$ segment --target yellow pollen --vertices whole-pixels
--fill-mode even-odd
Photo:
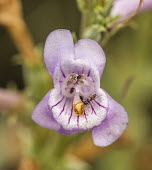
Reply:
[[[83,102],[81,101],[73,103],[73,107],[75,112],[77,116],[80,116],[84,114],[84,106],[85,106]]]

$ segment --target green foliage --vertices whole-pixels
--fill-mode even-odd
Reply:
[[[78,0],[78,6],[82,14],[82,19],[81,30],[81,37],[87,37],[95,40],[99,42],[103,41],[110,28],[114,23],[117,19],[117,17],[111,17],[110,15],[111,7],[112,9],[113,0],[85,0],[87,1],[82,0]]]

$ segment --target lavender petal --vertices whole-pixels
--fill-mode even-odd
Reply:
[[[60,134],[65,135],[70,135],[74,134],[85,131],[85,130],[80,129],[70,130],[65,130],[62,126],[58,131]]]
[[[100,76],[102,73],[106,62],[106,58],[104,52],[100,46],[96,41],[89,39],[82,39],[78,41],[75,45],[75,52],[76,56],[75,54],[76,59],[79,59],[84,60],[89,63],[91,63],[98,68]]]
[[[32,119],[38,124],[43,127],[55,130],[58,130],[60,127],[60,125],[54,120],[51,110],[49,109],[48,102],[51,91],[49,91],[39,103],[35,108],[32,114]]]
[[[93,129],[92,133],[94,142],[97,146],[103,147],[107,146],[111,144],[120,137],[120,136],[124,131],[126,128],[128,124],[128,116],[126,112],[123,107],[114,100],[107,94],[108,99],[109,103],[109,107],[107,115],[105,119],[100,125],[94,128]]]
[[[113,4],[113,7],[111,11],[111,16],[120,16],[120,20],[124,20],[125,19],[129,16],[135,12],[139,4],[140,0],[115,0]],[[143,2],[139,11],[139,12],[143,12],[144,11],[152,8],[152,0],[144,0],[144,2]]]
[[[69,30],[61,29],[57,30],[56,30],[50,33],[46,40],[44,51],[44,60],[47,68],[50,74],[53,75],[56,67],[60,62],[61,60],[65,60],[69,58],[74,58],[74,45],[72,36]]]

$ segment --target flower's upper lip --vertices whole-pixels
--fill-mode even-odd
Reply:
[[[82,39],[80,40],[74,45],[72,36],[70,32],[70,31],[62,29],[60,30],[58,30],[51,32],[47,38],[45,45],[44,54],[44,60],[47,68],[50,74],[53,76],[56,68],[60,62],[61,66],[62,65],[61,63],[66,61],[67,60],[75,60],[79,59],[85,61],[86,63],[90,63],[96,67],[98,71],[98,74],[101,75],[103,71],[105,64],[106,60],[105,55],[102,49],[98,43],[93,40],[87,39]]]

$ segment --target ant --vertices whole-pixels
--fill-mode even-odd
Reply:
[[[89,103],[96,98],[96,94],[92,94],[94,95],[90,96],[90,99],[84,100],[82,95],[81,97],[80,95],[80,99],[84,104],[85,105],[89,104]]]
[[[69,86],[74,83],[80,84],[84,82],[81,80],[84,76],[84,74],[77,75],[74,73],[70,75],[70,80],[68,80],[67,85],[68,86]]]

